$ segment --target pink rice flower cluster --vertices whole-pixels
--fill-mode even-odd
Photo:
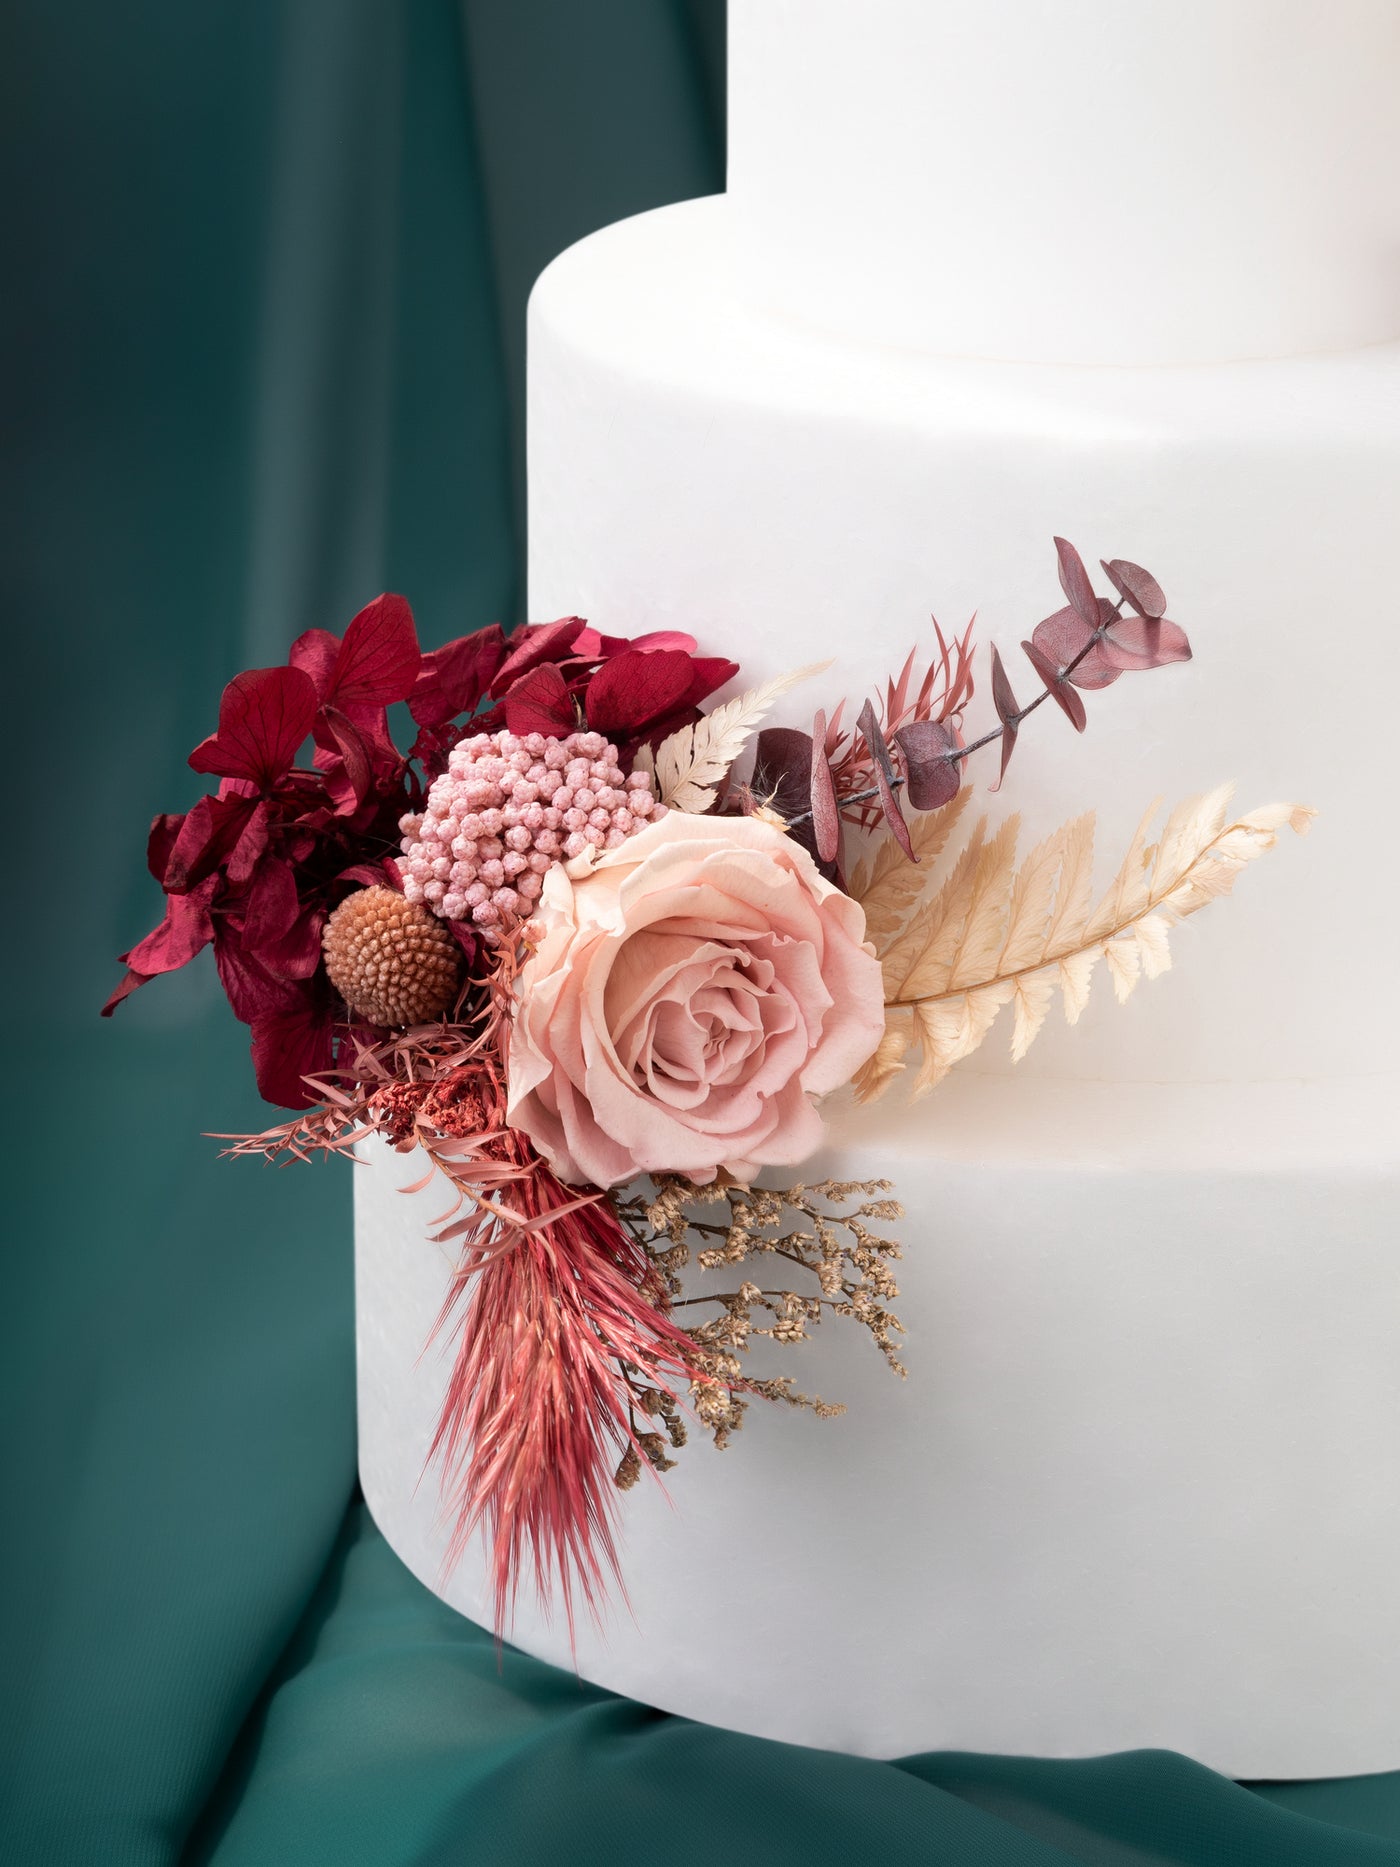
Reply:
[[[647,772],[623,773],[617,748],[596,732],[574,732],[563,738],[503,731],[464,738],[451,752],[448,769],[431,784],[423,814],[406,814],[400,821],[404,893],[409,902],[421,902],[447,920],[471,920],[489,940],[506,920],[526,918],[533,912],[550,866],[589,850],[616,850],[630,833],[664,814]]]

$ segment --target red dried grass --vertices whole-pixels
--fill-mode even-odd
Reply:
[[[668,1317],[666,1290],[603,1191],[565,1185],[507,1120],[502,1058],[506,1004],[517,957],[507,953],[474,1028],[437,1023],[357,1046],[353,1065],[318,1083],[325,1104],[257,1136],[233,1137],[232,1153],[306,1159],[312,1152],[348,1152],[368,1134],[380,1134],[403,1153],[420,1146],[431,1163],[428,1174],[403,1191],[417,1192],[440,1174],[450,1187],[453,1201],[435,1223],[434,1242],[456,1245],[460,1255],[432,1335],[455,1329],[458,1343],[427,1463],[439,1462],[443,1503],[452,1521],[444,1571],[450,1572],[479,1528],[488,1539],[495,1628],[507,1632],[527,1567],[543,1601],[562,1600],[572,1637],[578,1596],[596,1617],[610,1583],[620,1581],[615,1540],[616,1465],[629,1445],[648,1463],[636,1427],[635,1401],[643,1388],[680,1392],[693,1376],[694,1345]]]

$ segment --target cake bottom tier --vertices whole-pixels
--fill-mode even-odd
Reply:
[[[941,1748],[1059,1757],[1167,1746],[1239,1778],[1332,1776],[1400,1768],[1395,1682],[1400,1640],[1400,1109],[1394,1081],[1304,1086],[1069,1085],[963,1076],[915,1111],[837,1111],[829,1150],[800,1177],[890,1177],[907,1210],[899,1277],[909,1379],[893,1377],[859,1327],[838,1320],[783,1355],[800,1388],[849,1405],[838,1419],[758,1406],[722,1455],[695,1429],[665,1487],[644,1482],[623,1501],[621,1544],[627,1595],[600,1629],[581,1618],[573,1654],[566,1625],[523,1588],[511,1638],[527,1651],[657,1707],[762,1736],[883,1757]],[[444,1204],[440,1187],[403,1197],[419,1163],[375,1145],[356,1192],[360,1474],[374,1518],[410,1570],[471,1619],[490,1620],[480,1549],[444,1576],[445,1524],[426,1454],[446,1377],[446,1347],[424,1351],[450,1267],[424,1230]]]

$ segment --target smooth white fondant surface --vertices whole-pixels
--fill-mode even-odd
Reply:
[[[831,1422],[760,1407],[722,1455],[697,1434],[666,1481],[628,1494],[620,1534],[630,1611],[615,1602],[603,1630],[580,1620],[576,1659],[583,1676],[660,1707],[770,1737],[888,1757],[938,1747],[1058,1757],[1167,1745],[1237,1777],[1329,1776],[1400,1767],[1394,1660],[1400,1644],[1400,1283],[1396,1255],[1395,1108],[1365,1083],[1319,1088],[1076,1087],[972,1078],[950,1082],[893,1136],[881,1108],[841,1126],[841,1141],[809,1171],[893,1177],[910,1211],[900,1274],[909,1381],[895,1380],[861,1332],[841,1323],[783,1360],[805,1387],[849,1403]],[[374,1517],[409,1568],[468,1616],[490,1623],[479,1547],[447,1578],[436,1475],[423,1462],[447,1375],[443,1352],[422,1353],[449,1275],[446,1255],[423,1236],[442,1190],[402,1196],[421,1164],[376,1145],[356,1187],[361,1477]],[[524,1591],[512,1637],[529,1652],[569,1667],[567,1629]]]
[[[757,302],[810,323],[924,352],[1009,359],[1120,363],[1204,361],[1339,349],[1400,336],[1400,10],[1387,0],[928,0],[732,0],[729,19],[729,185],[747,290]]]
[[[1307,845],[1290,844],[1246,877],[1229,905],[1177,935],[1178,967],[1119,1010],[1102,991],[1077,1029],[1048,1028],[1020,1069],[1048,1077],[1198,1081],[1366,1075],[1392,1066],[1400,1047],[1400,996],[1392,968],[1340,959],[1389,952],[1400,917],[1400,866],[1380,858],[1393,788],[1390,726],[1376,719],[1371,697],[1400,693],[1400,639],[1388,542],[1400,510],[1400,345],[1335,358],[1196,369],[1095,370],[947,363],[805,334],[746,311],[728,266],[728,200],[721,196],[644,216],[596,234],[557,259],[534,288],[530,328],[530,601],[535,618],[579,612],[614,634],[677,626],[741,663],[745,684],[830,655],[835,666],[779,707],[794,724],[842,694],[855,706],[920,641],[931,649],[930,610],[950,630],[978,614],[983,692],[970,717],[974,730],[987,718],[985,643],[998,641],[1018,694],[1038,685],[1017,645],[1060,602],[1051,535],[1067,535],[1086,555],[1132,557],[1159,574],[1196,650],[1193,663],[1130,676],[1086,699],[1090,725],[1082,738],[1049,706],[1025,726],[1003,795],[989,796],[994,754],[972,763],[981,809],[1020,812],[1027,841],[1093,806],[1108,874],[1152,799],[1172,801],[1233,777],[1244,808],[1286,796],[1321,812]],[[996,1033],[976,1058],[979,1070],[1010,1070],[1007,1037]]]

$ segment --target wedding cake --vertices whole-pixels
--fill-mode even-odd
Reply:
[[[687,629],[757,679],[830,658],[838,692],[869,687],[939,620],[1013,646],[1053,606],[1051,535],[1160,566],[1196,659],[1106,695],[1082,741],[1056,718],[1024,745],[1004,802],[1035,835],[1094,805],[1104,845],[1122,844],[1150,797],[1233,778],[1251,799],[1300,795],[1320,812],[1308,850],[1289,849],[1223,919],[1188,932],[1194,958],[1118,1011],[1098,1004],[1014,1067],[995,1041],[922,1102],[828,1106],[828,1148],[807,1177],[891,1178],[908,1213],[900,1278],[909,1380],[896,1383],[865,1341],[826,1340],[809,1382],[848,1404],[839,1420],[756,1407],[732,1450],[694,1449],[662,1487],[639,1487],[620,1533],[627,1602],[573,1630],[523,1589],[511,1637],[528,1651],[662,1708],[771,1737],[887,1757],[937,1747],[1061,1757],[1165,1745],[1239,1777],[1325,1776],[1400,1768],[1400,1129],[1392,721],[1400,664],[1394,537],[1400,498],[1400,28],[1396,0],[865,0],[732,0],[729,192],[617,224],[558,257],[535,287],[529,318],[530,615],[581,614],[606,633]],[[382,1149],[356,1176],[361,1472],[373,1514],[408,1566],[468,1616],[491,1620],[480,1553],[443,1575],[448,1526],[424,1468],[442,1394],[444,1352],[425,1348],[452,1265],[422,1238],[435,1191],[401,1197],[414,1163]]]

